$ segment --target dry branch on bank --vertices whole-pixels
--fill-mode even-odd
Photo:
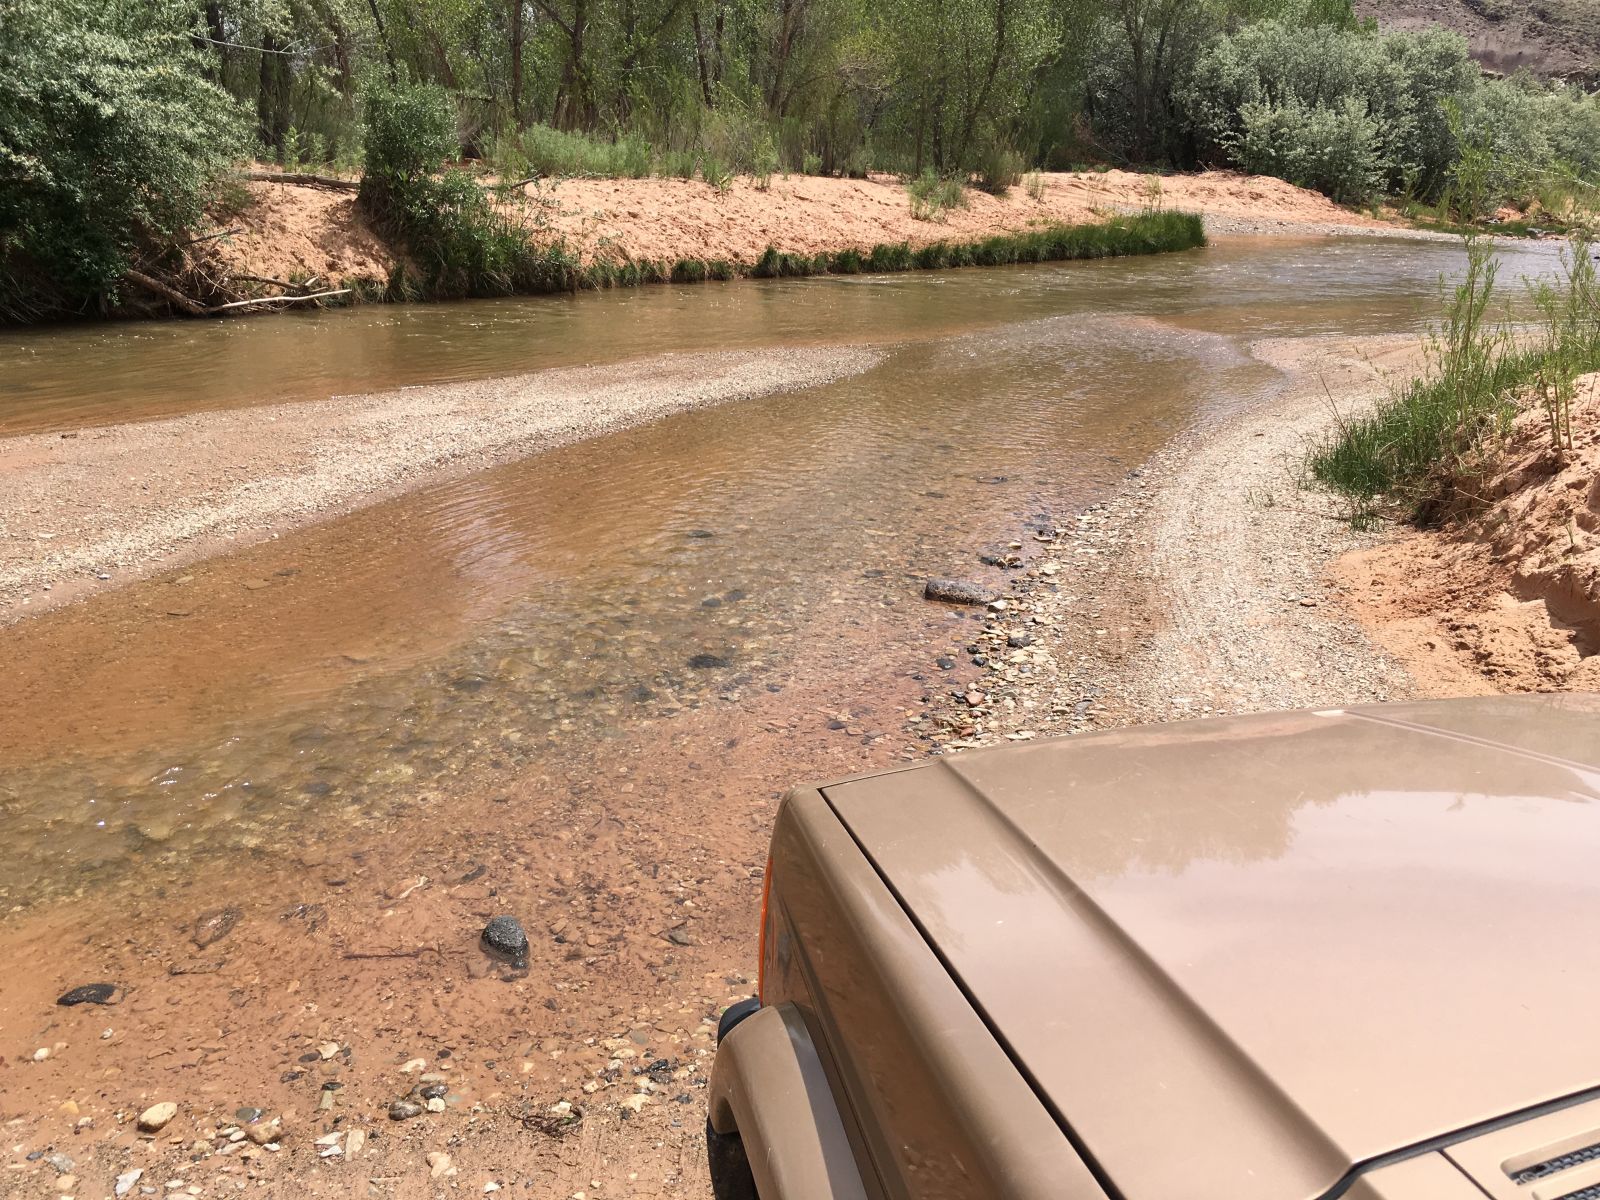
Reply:
[[[164,298],[185,313],[199,317],[214,316],[224,312],[258,306],[300,303],[347,295],[353,292],[351,288],[332,289],[306,294],[289,294],[241,299],[213,305],[204,305],[164,282],[138,270],[128,270],[125,276],[147,290]],[[276,280],[263,279],[259,281],[289,288],[297,286]]]
[[[305,173],[256,170],[241,171],[242,178],[249,181],[287,184],[325,188],[335,190],[354,192],[359,191],[360,182],[341,178]]]

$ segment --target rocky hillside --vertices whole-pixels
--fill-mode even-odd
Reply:
[[[1468,38],[1474,56],[1487,70],[1508,74],[1523,67],[1541,76],[1567,78],[1586,83],[1600,82],[1600,0],[1356,0],[1356,8],[1363,17],[1375,17],[1384,28],[1415,29],[1437,24],[1461,33]]]

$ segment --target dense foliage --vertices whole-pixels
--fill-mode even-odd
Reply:
[[[248,152],[294,167],[367,172],[362,202],[414,257],[411,282],[443,294],[523,288],[520,281],[558,268],[515,250],[526,238],[465,174],[440,174],[447,161],[514,180],[575,174],[695,176],[722,188],[741,173],[765,187],[776,173],[895,173],[916,182],[908,202],[933,220],[949,208],[951,180],[1005,192],[1033,169],[1105,164],[1181,169],[1215,165],[1279,175],[1355,205],[1388,193],[1453,220],[1482,218],[1507,201],[1541,200],[1547,209],[1590,208],[1600,174],[1600,100],[1571,87],[1483,77],[1460,37],[1438,31],[1384,34],[1354,18],[1350,0],[103,0],[0,0],[0,314],[28,315],[105,303],[138,255],[194,225],[225,166]]]
[[[142,248],[156,246],[198,219],[219,174],[247,150],[246,127],[236,101],[205,77],[188,33],[192,10],[180,0],[0,0],[0,316],[21,319],[81,310],[110,294]]]

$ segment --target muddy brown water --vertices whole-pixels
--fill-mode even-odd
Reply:
[[[154,887],[202,862],[286,854],[328,834],[421,817],[448,829],[453,795],[527,779],[607,774],[612,745],[667,744],[683,729],[721,724],[741,737],[763,736],[742,714],[782,712],[786,694],[807,696],[803,722],[894,756],[922,753],[898,706],[951,682],[932,663],[937,649],[959,650],[975,618],[919,598],[928,573],[1004,580],[977,557],[1070,519],[1177,432],[1263,394],[1279,377],[1247,353],[1254,336],[1385,333],[1421,327],[1461,253],[1453,246],[1419,242],[1235,240],[1202,252],[1159,258],[1001,270],[658,289],[568,298],[354,311],[233,323],[103,327],[7,335],[0,343],[0,418],[8,432],[698,349],[854,341],[889,344],[880,367],[827,387],[693,412],[446,483],[3,630],[6,685],[0,699],[0,899],[8,908],[133,880]],[[1507,278],[1552,269],[1553,252],[1514,251]]]

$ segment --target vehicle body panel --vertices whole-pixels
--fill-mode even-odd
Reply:
[[[1600,909],[1600,703],[1593,697],[1540,697],[1188,722],[967,753],[923,768],[826,787],[827,799],[1035,1089],[1115,1189],[1130,1200],[1309,1200],[1342,1185],[1353,1165],[1529,1107],[1600,1086],[1600,955],[1592,950]]]
[[[938,1200],[990,1200],[997,1196],[1047,1200],[1102,1200],[1103,1194],[1057,1125],[817,791],[800,791],[786,799],[773,837],[773,885],[763,977],[764,1005],[792,1005],[806,1023],[862,1169],[863,1185],[871,1195]],[[744,1036],[744,1024],[727,1035],[712,1082],[714,1107],[723,1088],[721,1056]],[[765,1194],[762,1200],[802,1200]]]

